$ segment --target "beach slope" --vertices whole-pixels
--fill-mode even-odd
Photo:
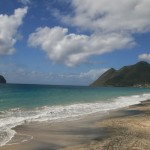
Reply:
[[[78,120],[61,122],[55,123],[39,123],[27,124],[20,126],[16,127],[17,135],[6,146],[0,147],[0,150],[55,150],[59,149],[64,150],[150,150],[150,101],[148,100],[136,105],[131,106],[127,108],[122,108],[124,109],[109,112],[103,119],[98,113],[90,115]],[[23,140],[25,136],[27,139],[26,141],[22,140],[21,142],[21,137]],[[18,141],[19,144],[14,144]]]
[[[90,142],[85,144],[79,145],[73,147],[69,147],[62,150],[112,150],[150,150],[150,101],[148,100],[146,101],[140,103],[140,104],[132,106],[123,110],[116,111],[111,114],[105,119],[102,121],[95,122],[97,127],[105,128],[105,134],[107,134],[107,136],[106,137],[93,140]]]

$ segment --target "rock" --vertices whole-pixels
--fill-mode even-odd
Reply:
[[[6,84],[6,80],[1,74],[0,77],[0,83]]]

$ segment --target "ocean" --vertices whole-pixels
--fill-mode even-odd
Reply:
[[[3,83],[0,87],[0,146],[6,145],[12,138],[16,133],[13,128],[17,126],[28,122],[29,123],[51,121],[49,122],[63,121],[66,119],[72,119],[84,116],[85,115],[99,112],[103,115],[109,111],[115,109],[125,107],[130,105],[137,104],[146,99],[150,99],[150,88],[131,88],[123,87],[125,88],[117,87],[101,87],[97,88],[84,86],[63,86],[41,85],[33,85],[9,84],[3,85]]]

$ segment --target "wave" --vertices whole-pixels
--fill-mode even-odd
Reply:
[[[150,98],[150,94],[144,94],[140,95],[124,96],[113,99],[112,99],[108,101],[103,101],[95,103],[81,103],[63,106],[59,105],[60,106],[47,106],[35,108],[34,110],[21,110],[20,108],[12,109],[8,111],[5,111],[1,112],[0,117],[0,146],[4,146],[5,145],[13,138],[16,133],[12,128],[16,127],[16,126],[24,124],[26,122],[32,122],[55,121],[61,121],[65,119],[69,119],[81,116],[98,112],[105,113],[109,111],[110,110],[116,109],[124,107],[131,105],[140,103],[140,102]]]

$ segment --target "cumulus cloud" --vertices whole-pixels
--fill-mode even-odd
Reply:
[[[150,30],[150,19],[149,21],[150,15],[150,8],[149,10],[150,5],[150,1],[148,0],[97,0],[81,0],[72,0],[72,6],[74,9],[74,13],[68,14],[70,15],[63,16],[59,14],[58,16],[61,16],[62,20],[70,25],[76,26],[86,29],[84,28],[89,29],[94,31],[107,32],[131,32],[129,33],[145,32]]]
[[[27,12],[27,7],[23,8],[19,8],[14,11],[14,14],[9,16],[7,15],[0,14],[0,55],[8,55],[14,53],[15,50],[14,45],[18,39],[17,40],[18,35],[17,37],[17,31],[20,26],[22,23],[23,18]]]
[[[150,62],[150,54],[149,54],[143,53],[145,54],[141,54],[137,57],[141,60],[144,60]]]
[[[67,28],[56,27],[52,28],[46,27],[36,29],[36,31],[30,35],[29,40],[29,44],[34,47],[39,47],[46,52],[48,56],[52,61],[57,62],[63,63],[68,66],[74,66],[86,61],[86,59],[94,55],[99,55],[136,45],[136,42],[134,38],[134,33],[142,33],[150,31],[150,1],[148,0],[101,0],[73,0],[68,2],[71,7],[72,12],[66,14],[57,9],[57,13],[53,13],[55,17],[59,17],[60,20],[70,26],[77,27],[77,30],[81,31],[90,31],[90,35],[78,34],[69,33]]]
[[[81,34],[79,34],[69,33],[67,28],[56,27],[52,28],[46,27],[42,27],[44,28],[37,28],[35,32],[31,34],[30,33],[29,39],[28,41],[30,46],[37,47],[39,47],[46,52],[49,58],[55,62],[63,63],[68,66],[72,67],[77,65],[84,61],[89,57],[93,55],[98,55],[102,54],[123,48],[123,47],[132,46],[134,43],[132,37],[128,36],[129,35],[115,33],[98,35],[94,33],[89,36]]]

